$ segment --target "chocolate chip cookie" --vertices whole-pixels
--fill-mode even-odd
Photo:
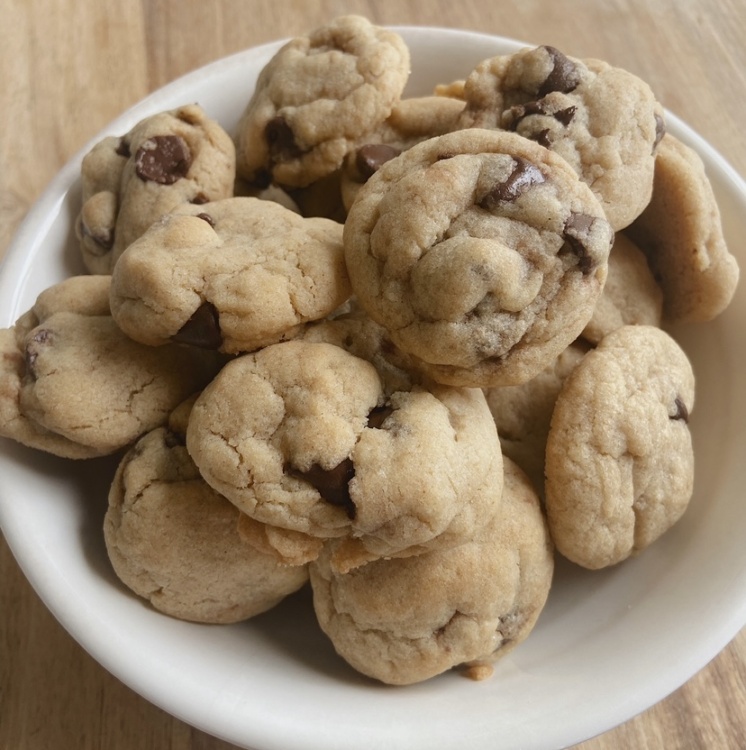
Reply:
[[[360,190],[344,227],[345,255],[354,293],[368,314],[387,329],[395,345],[419,360],[418,365],[436,381],[456,385],[484,387],[524,383],[543,369],[576,338],[590,318],[606,278],[608,254],[614,235],[595,196],[563,159],[534,142],[511,132],[468,128],[421,142],[383,165]]]
[[[551,534],[559,552],[582,567],[596,569],[613,565],[647,548],[679,519],[687,507],[692,494],[694,465],[691,436],[688,423],[694,400],[694,377],[688,358],[675,341],[658,327],[626,325],[607,335],[575,368],[563,385],[555,405],[546,448],[546,507]]]
[[[271,182],[290,187],[303,187],[338,169],[350,148],[363,136],[376,128],[390,115],[392,107],[399,100],[409,76],[409,50],[399,34],[376,26],[363,17],[350,15],[339,17],[306,35],[293,39],[280,49],[260,73],[254,91],[237,129],[237,166],[239,174],[253,184],[267,184]]]
[[[235,175],[235,147],[229,134],[197,105],[191,104],[145,118],[122,137],[108,136],[93,147],[83,160],[81,171],[83,205],[75,225],[85,267],[94,274],[110,274],[118,258],[127,246],[142,234],[156,219],[182,203],[203,203],[232,196]]]
[[[347,299],[351,290],[344,261],[341,224],[323,218],[304,218],[277,203],[249,197],[236,197],[200,206],[185,204],[159,220],[122,255],[112,275],[111,313],[122,330],[135,340],[155,347],[173,341],[230,353],[248,352],[294,335],[303,323],[326,316]]]

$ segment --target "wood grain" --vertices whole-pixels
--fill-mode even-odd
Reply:
[[[552,44],[577,57],[600,57],[638,74],[650,83],[661,102],[711,142],[741,174],[746,174],[746,141],[742,131],[746,113],[746,18],[741,0],[563,0],[481,1],[369,0],[297,2],[282,0],[3,0],[0,48],[0,254],[4,253],[20,221],[57,171],[109,121],[152,90],[194,68],[250,46],[301,33],[342,13],[359,12],[377,23],[428,25],[469,29],[522,39],[531,44]],[[124,750],[226,750],[233,746],[209,736],[162,712],[119,682],[88,656],[51,616],[24,577],[4,541],[0,540],[0,750],[37,750],[56,748]],[[746,748],[746,634],[744,630],[714,661],[668,698],[620,727],[576,746],[582,750]]]

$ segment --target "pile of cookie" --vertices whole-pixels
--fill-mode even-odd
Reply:
[[[166,614],[193,621],[225,624],[254,617],[309,583],[317,620],[339,654],[360,672],[390,684],[412,684],[458,666],[475,679],[489,675],[492,661],[523,641],[534,627],[551,589],[555,551],[589,570],[615,565],[647,548],[681,517],[693,493],[693,453],[687,422],[694,403],[694,377],[687,356],[663,328],[673,322],[710,321],[728,307],[738,280],[738,266],[725,245],[714,195],[698,155],[665,131],[663,111],[646,82],[604,62],[571,58],[548,45],[494,57],[423,97],[404,97],[411,57],[401,36],[357,16],[343,16],[283,46],[261,72],[235,133],[228,133],[195,103],[148,117],[122,136],[103,138],[82,161],[82,204],[76,228],[86,271],[44,291],[12,328],[0,331],[0,431],[31,448],[76,460],[121,453],[103,529],[111,563],[123,584]]]

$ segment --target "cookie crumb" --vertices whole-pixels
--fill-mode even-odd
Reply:
[[[494,669],[492,665],[487,663],[482,662],[468,665],[462,670],[462,675],[465,677],[474,681],[483,681],[492,677],[494,673]]]

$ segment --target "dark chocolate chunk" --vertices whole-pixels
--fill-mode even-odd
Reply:
[[[577,256],[579,269],[585,275],[589,274],[593,269],[595,265],[591,257],[585,244],[589,237],[593,224],[597,218],[586,214],[573,212],[567,220],[564,227],[564,239],[569,246],[573,254]]]
[[[172,338],[173,341],[207,349],[219,349],[223,341],[220,329],[218,311],[211,302],[203,302],[190,318]]]
[[[538,90],[539,97],[546,96],[548,93],[556,91],[563,93],[568,93],[574,90],[580,82],[580,76],[576,66],[572,61],[556,48],[549,46],[544,46],[543,48],[551,58],[553,62],[553,68]]]
[[[198,213],[196,217],[201,219],[206,222],[212,227],[215,228],[215,222],[213,218],[208,214],[204,212]]]
[[[384,405],[384,406],[375,407],[368,415],[368,421],[367,425],[369,428],[380,429],[383,423],[394,411],[392,407]]]
[[[265,127],[265,136],[272,159],[276,161],[280,160],[296,158],[303,153],[296,142],[294,132],[286,120],[281,116],[277,116],[270,120]]]
[[[574,117],[576,111],[576,107],[574,105],[558,111],[553,114],[554,118],[560,122],[563,126],[568,126]]]
[[[188,145],[181,136],[171,135],[159,135],[149,138],[138,150],[135,157],[135,167],[137,175],[144,181],[150,181],[165,185],[171,185],[187,175],[192,159]]]
[[[290,475],[309,483],[318,491],[324,501],[336,506],[344,508],[349,518],[354,520],[356,513],[356,509],[349,492],[349,483],[355,474],[354,464],[349,457],[331,469],[325,469],[315,463],[306,471],[300,471],[291,466],[286,466],[286,472]]]
[[[355,161],[356,168],[366,182],[383,164],[399,155],[401,153],[400,149],[394,147],[386,144],[367,144],[360,147],[357,151]]]
[[[689,418],[689,411],[683,401],[680,397],[676,397],[674,403],[676,411],[674,415],[670,418],[673,420],[681,420],[688,424]]]
[[[535,141],[545,148],[551,148],[551,141],[549,137],[549,129],[544,129],[532,136],[531,139]]]
[[[505,181],[498,184],[478,202],[478,206],[489,210],[501,204],[514,201],[532,187],[545,182],[545,177],[539,167],[520,157],[515,157],[516,166],[513,171]]]

